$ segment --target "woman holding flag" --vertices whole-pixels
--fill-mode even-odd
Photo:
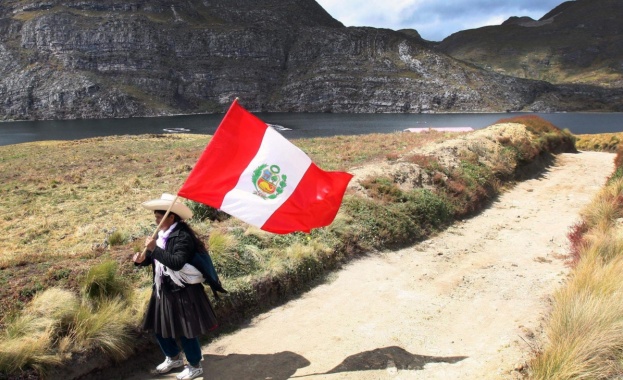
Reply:
[[[180,339],[188,362],[184,371],[177,376],[178,380],[193,379],[204,373],[200,365],[201,351],[197,337],[216,327],[216,318],[202,285],[204,278],[196,268],[189,264],[196,252],[206,249],[194,232],[184,221],[192,217],[192,210],[177,200],[178,196],[214,207],[269,232],[283,234],[299,231],[309,232],[313,229],[329,225],[336,216],[351,175],[345,172],[327,172],[317,167],[304,152],[238,104],[236,98],[216,132],[176,196],[165,194],[159,199],[142,203],[144,207],[154,211],[159,228],[158,234],[146,239],[145,251],[134,256],[136,265],[153,265],[154,287],[143,325],[145,329],[153,330],[166,358],[155,370],[159,373],[166,373],[183,365],[176,339]]]
[[[193,230],[185,221],[192,217],[192,211],[184,204],[171,194],[163,194],[161,198],[145,202],[141,205],[148,210],[153,210],[156,221],[159,227],[157,239],[146,237],[145,252],[134,255],[135,265],[145,266],[152,265],[154,283],[151,296],[142,327],[146,330],[153,330],[162,351],[166,357],[165,361],[156,367],[155,372],[162,374],[185,365],[177,341],[179,339],[188,363],[181,373],[177,375],[177,380],[189,380],[200,376],[204,373],[200,363],[202,357],[201,348],[198,337],[205,334],[217,327],[216,317],[202,284],[204,278],[201,273],[189,263],[196,252],[206,248]]]

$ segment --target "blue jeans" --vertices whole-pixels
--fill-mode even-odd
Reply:
[[[197,337],[191,339],[181,336],[180,341],[188,363],[194,367],[198,366],[202,358],[201,347]],[[159,334],[155,334],[157,340],[164,354],[169,357],[176,357],[180,352],[179,346],[174,338],[164,338]]]

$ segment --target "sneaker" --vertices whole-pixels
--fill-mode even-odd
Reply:
[[[202,375],[203,374],[203,370],[201,366],[201,365],[194,367],[189,364],[187,365],[186,365],[184,370],[176,376],[176,380],[189,380],[194,379]]]
[[[155,372],[161,374],[167,373],[172,370],[172,369],[182,367],[184,364],[184,360],[178,357],[178,359],[174,359],[170,357],[166,357],[165,361],[156,367],[156,368]]]

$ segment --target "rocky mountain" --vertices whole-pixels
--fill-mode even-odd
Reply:
[[[517,78],[486,70],[450,57],[434,49],[415,32],[343,26],[312,0],[9,0],[0,3],[0,119],[61,119],[123,117],[223,112],[237,96],[245,107],[253,111],[312,112],[445,112],[623,110],[620,89],[572,85],[556,86],[546,82]]]
[[[552,83],[580,83],[611,88],[623,88],[623,0],[576,0],[564,2],[537,21],[527,17],[512,17],[499,26],[492,26],[458,32],[444,39],[438,46],[439,50],[458,59],[471,63],[482,68],[517,77],[548,81]]]

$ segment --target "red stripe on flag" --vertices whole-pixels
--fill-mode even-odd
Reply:
[[[268,125],[247,111],[235,100],[226,114],[210,142],[202,154],[177,195],[218,208],[220,208],[226,194],[234,188],[238,181],[241,174],[255,156],[262,142]]]
[[[339,209],[346,187],[353,176],[345,172],[325,172],[312,163],[295,190],[288,200],[271,215],[261,228],[266,231],[282,234],[298,231],[310,232],[311,229],[329,225],[334,219]]]

